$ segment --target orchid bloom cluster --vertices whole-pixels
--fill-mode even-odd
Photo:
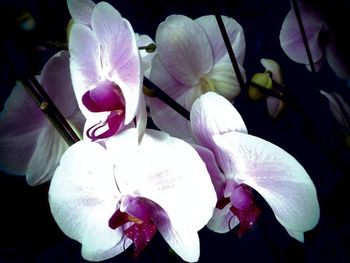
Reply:
[[[48,61],[38,79],[63,114],[82,136],[82,140],[68,147],[19,85],[15,87],[0,116],[1,120],[1,149],[0,164],[9,173],[25,175],[31,186],[50,181],[49,201],[52,214],[60,229],[69,237],[82,243],[82,257],[88,260],[99,261],[116,256],[133,244],[135,257],[144,250],[157,230],[173,250],[184,260],[190,262],[198,261],[200,254],[198,231],[205,226],[217,233],[225,233],[237,227],[239,236],[251,229],[258,218],[260,211],[254,200],[254,194],[259,193],[270,206],[276,218],[293,238],[303,242],[305,232],[314,228],[319,219],[319,206],[315,187],[305,169],[288,153],[274,144],[249,134],[243,119],[232,103],[240,90],[214,16],[204,16],[194,20],[182,15],[172,15],[158,26],[155,42],[158,50],[152,55],[137,48],[153,42],[148,36],[136,34],[128,21],[110,4],[103,2],[96,4],[89,0],[68,0],[68,5],[73,21],[69,37],[69,50],[60,52]],[[145,99],[142,90],[144,76],[148,77],[182,106],[190,111],[190,120],[185,119],[156,97]],[[232,18],[222,16],[242,73],[245,48],[244,34],[241,26]],[[151,118],[160,130],[148,129],[146,103]]]

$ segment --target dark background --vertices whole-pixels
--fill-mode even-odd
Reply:
[[[242,91],[235,104],[243,117],[250,133],[277,144],[295,157],[305,168],[316,185],[321,209],[320,221],[316,228],[305,235],[305,243],[301,244],[290,237],[274,217],[271,210],[262,198],[257,195],[257,201],[262,210],[262,214],[253,229],[241,238],[237,237],[233,231],[227,234],[216,234],[205,228],[199,232],[201,243],[201,262],[350,262],[350,249],[349,182],[350,150],[344,146],[344,137],[340,127],[330,113],[327,100],[319,94],[318,90],[335,91],[341,94],[346,101],[350,102],[350,91],[346,81],[338,79],[326,63],[318,74],[311,74],[303,65],[294,63],[283,52],[279,44],[279,32],[283,21],[290,8],[289,1],[272,0],[198,1],[119,0],[109,2],[129,20],[136,32],[154,37],[157,26],[170,14],[184,14],[192,18],[214,13],[211,5],[215,4],[220,13],[235,18],[243,27],[246,40],[246,56],[244,66],[249,80],[254,73],[264,71],[259,59],[268,58],[276,60],[282,67],[285,84],[297,102],[298,109],[291,104],[287,105],[285,112],[278,120],[272,120],[267,114],[265,101],[253,102],[246,96],[246,92]],[[80,255],[80,244],[66,237],[57,227],[50,213],[47,200],[48,185],[29,187],[26,183],[25,178],[1,173],[0,178],[0,262],[85,262]],[[47,59],[59,50],[53,46],[39,52],[35,47],[49,41],[66,42],[65,28],[70,17],[64,1],[55,0],[0,1],[1,30],[0,103],[2,107],[16,80],[39,72]],[[349,58],[349,51],[345,48],[350,46],[346,36],[350,35],[349,5],[347,1],[308,1],[323,14],[336,33],[341,44],[340,49],[344,58]],[[168,247],[158,233],[147,248],[136,260],[130,256],[130,249],[117,257],[105,262],[182,262],[177,256],[169,252]],[[30,11],[36,22],[36,28],[30,32],[24,32],[19,29],[15,19],[24,11]]]

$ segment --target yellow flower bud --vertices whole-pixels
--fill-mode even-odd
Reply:
[[[267,89],[272,89],[273,84],[270,73],[269,71],[265,71],[264,73],[256,73],[252,78],[251,82],[252,82],[258,85]],[[266,97],[266,95],[265,95],[259,91],[259,89],[251,85],[250,85],[248,90],[248,94],[250,98],[254,100],[258,100]]]

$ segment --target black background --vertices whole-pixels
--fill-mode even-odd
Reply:
[[[303,65],[294,63],[283,53],[279,43],[279,33],[283,20],[290,8],[289,1],[270,0],[202,1],[119,0],[110,2],[133,26],[136,33],[147,34],[153,38],[157,27],[169,14],[184,14],[192,18],[214,13],[211,5],[215,4],[221,14],[235,18],[243,27],[246,40],[246,54],[244,66],[249,80],[254,73],[264,71],[259,59],[268,58],[276,60],[282,67],[285,84],[296,99],[302,110],[297,110],[289,104],[280,119],[272,120],[267,114],[265,101],[255,102],[248,99],[244,90],[237,99],[235,105],[243,117],[250,133],[277,144],[295,157],[305,168],[316,185],[321,209],[320,221],[316,228],[306,234],[305,243],[301,244],[290,237],[274,217],[271,210],[262,198],[257,195],[257,201],[263,212],[253,230],[238,238],[233,231],[227,234],[213,233],[205,228],[199,232],[201,243],[201,262],[350,262],[350,244],[349,187],[350,150],[344,146],[344,138],[340,127],[330,113],[327,100],[319,94],[318,90],[335,91],[341,94],[345,100],[350,101],[350,91],[346,81],[338,79],[326,63],[318,74],[311,74]],[[1,173],[0,181],[0,262],[85,262],[80,255],[80,244],[66,237],[56,225],[50,213],[47,201],[48,185],[29,187],[26,183],[25,178]],[[70,18],[65,1],[44,0],[0,1],[2,35],[0,55],[1,59],[0,102],[2,107],[16,80],[39,72],[47,59],[60,49],[51,47],[44,51],[37,51],[34,47],[49,41],[65,42],[66,36],[65,28]],[[344,47],[350,46],[346,38],[350,35],[349,18],[350,4],[346,1],[334,1],[308,1],[323,14],[336,33],[341,44],[340,49],[344,58],[349,58],[349,52]],[[160,235],[156,235],[147,249],[136,259],[132,258],[129,250],[106,262],[183,262],[179,258],[168,251],[168,247]],[[24,33],[17,27],[16,18],[22,11],[29,11],[37,22],[34,32]]]

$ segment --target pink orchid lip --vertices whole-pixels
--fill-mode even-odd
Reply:
[[[151,212],[146,199],[141,198],[136,198],[130,202],[128,209],[129,213],[120,211],[120,209],[116,210],[114,214],[110,218],[108,223],[110,228],[115,229],[127,223],[134,223],[123,231],[124,235],[133,241],[135,247],[134,250],[134,257],[137,257],[147,246],[155,234],[157,229],[151,219]]]
[[[101,82],[94,88],[86,92],[82,97],[82,101],[85,107],[92,112],[111,112],[103,123],[100,122],[94,125],[87,130],[87,135],[90,139],[95,140],[109,137],[116,133],[121,127],[124,121],[125,117],[125,100],[122,92],[118,85],[112,82]],[[101,134],[97,135],[97,132],[107,125],[108,127],[107,131],[106,131]]]
[[[216,208],[221,209],[225,209],[223,208],[231,202],[230,212],[231,210],[232,214],[238,218],[240,223],[239,228],[237,232],[238,236],[240,237],[246,232],[253,227],[253,226],[260,214],[260,210],[255,204],[253,197],[252,189],[245,185],[240,185],[234,189],[230,197],[224,197],[218,200],[217,205],[216,203]],[[230,221],[229,223],[229,229],[230,227]]]

